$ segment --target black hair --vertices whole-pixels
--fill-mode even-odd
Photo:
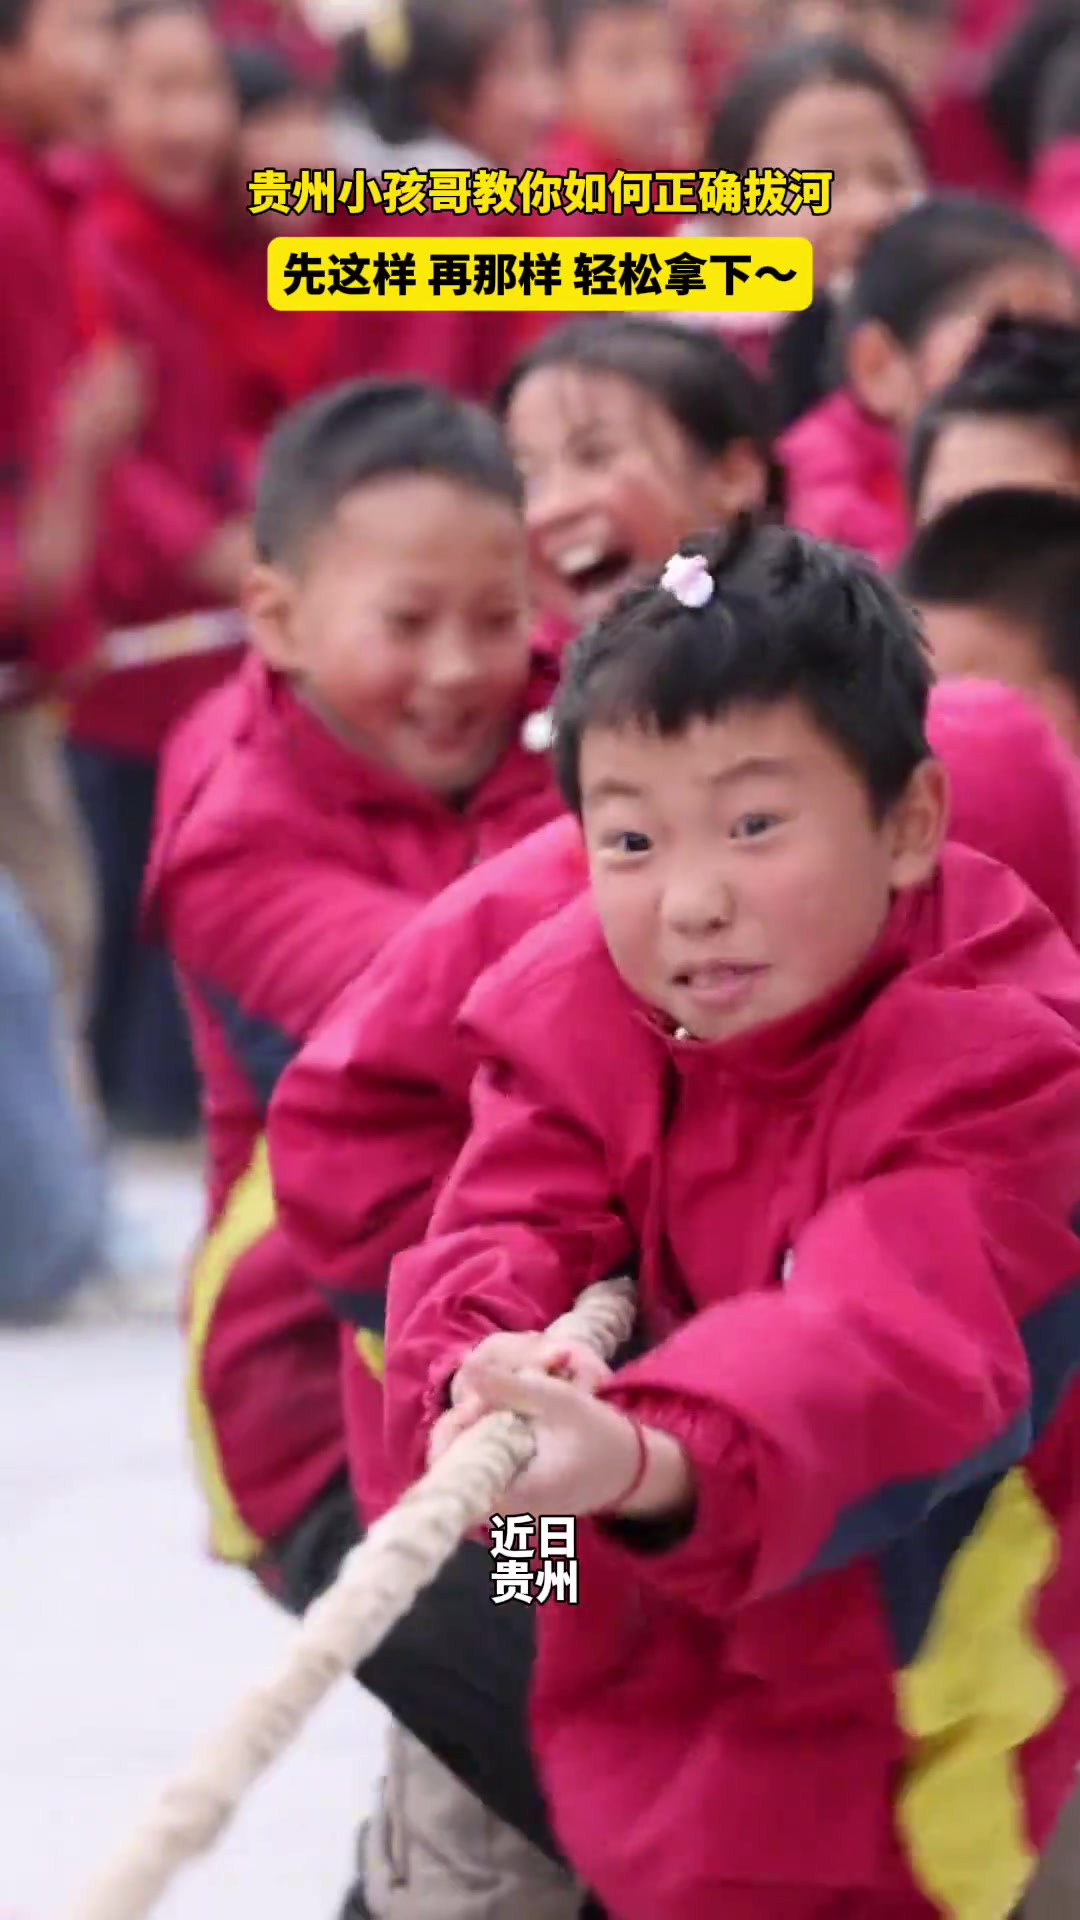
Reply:
[[[1080,697],[1080,499],[1044,490],[1004,488],[984,491],[949,506],[918,533],[900,569],[900,588],[917,604],[928,607],[972,607],[1016,624],[1036,641],[1047,670]]]
[[[244,119],[287,103],[317,99],[318,95],[311,85],[275,47],[262,41],[230,41],[225,44],[225,56],[241,115]]]
[[[902,795],[916,767],[929,755],[925,724],[932,674],[916,618],[873,565],[863,557],[786,529],[742,520],[724,540],[686,543],[704,556],[716,590],[705,608],[687,608],[660,584],[629,591],[567,654],[555,711],[554,760],[561,790],[571,810],[581,813],[580,756],[583,737],[590,728],[637,726],[666,738],[679,735],[696,719],[712,720],[739,706],[765,707],[796,699],[860,775],[879,820]]]
[[[960,372],[926,407],[916,421],[908,444],[907,489],[910,501],[917,507],[936,440],[945,424],[954,417],[1014,418],[1059,435],[1080,456],[1080,326],[1044,320],[1002,319],[994,320]]]
[[[1034,148],[1038,152],[1063,140],[1080,138],[1080,19],[1077,30],[1062,46],[1043,82],[1039,95],[1033,141]]]
[[[990,125],[1014,165],[1026,174],[1034,155],[1040,96],[1064,46],[1080,24],[1080,11],[1075,0],[1028,0],[1013,29],[996,50],[984,91],[984,104]]]
[[[315,529],[327,523],[344,497],[355,489],[394,475],[437,475],[520,507],[520,482],[496,422],[483,409],[418,382],[355,381],[319,394],[290,411],[275,429],[264,450],[255,506],[254,533],[257,556],[265,563],[292,562]]]
[[[382,0],[368,24],[346,35],[339,44],[337,77],[339,91],[361,107],[377,135],[389,144],[401,144],[428,132],[434,123],[433,103],[443,97],[462,107],[468,104],[497,44],[514,22],[514,9],[502,0]]]
[[[707,457],[717,457],[736,441],[750,442],[756,449],[767,472],[767,507],[780,514],[784,505],[783,469],[773,449],[770,396],[763,384],[713,332],[660,319],[619,315],[570,321],[553,330],[514,365],[497,395],[496,410],[504,418],[518,388],[532,373],[547,368],[570,367],[584,371],[618,376],[650,396],[668,414],[695,448]]]
[[[1066,276],[1071,266],[1049,236],[1022,215],[1005,206],[965,194],[944,194],[925,200],[899,216],[870,240],[859,264],[844,311],[848,331],[869,320],[880,322],[901,346],[912,350],[936,321],[964,307],[979,285],[1007,266],[1022,262],[1053,264]]]
[[[779,110],[809,87],[825,84],[864,89],[875,94],[904,128],[915,151],[924,158],[923,140],[917,116],[903,89],[887,69],[856,44],[835,36],[816,36],[790,41],[746,64],[715,113],[707,139],[706,164],[710,169],[742,175],[753,164],[766,128]],[[768,152],[761,156],[768,165]]]
[[[603,13],[654,13],[663,9],[664,0],[542,0],[542,14],[547,24],[555,57],[560,64],[565,62],[570,55],[583,25],[593,16]]]
[[[0,0],[0,49],[16,49],[21,42],[35,4],[35,0]]]

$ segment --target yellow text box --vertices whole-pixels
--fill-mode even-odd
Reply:
[[[726,242],[722,236],[697,240],[556,239],[539,243],[534,239],[438,241],[404,236],[350,245],[339,237],[276,238],[268,246],[268,297],[270,306],[279,311],[550,312],[632,313],[791,312],[807,309],[813,297],[813,248],[806,238]]]

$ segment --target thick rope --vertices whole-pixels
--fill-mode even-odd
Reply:
[[[212,1847],[257,1779],[286,1751],[333,1685],[372,1653],[473,1529],[485,1523],[534,1450],[531,1423],[516,1414],[496,1411],[465,1432],[347,1556],[334,1585],[309,1608],[277,1673],[247,1695],[230,1721],[171,1782],[125,1846],[72,1910],[71,1920],[146,1920],[181,1869]],[[631,1283],[619,1279],[586,1289],[572,1312],[554,1323],[553,1333],[589,1345],[606,1359],[629,1337],[635,1314]]]

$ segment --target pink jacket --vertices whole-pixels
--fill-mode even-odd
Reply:
[[[780,453],[788,478],[787,517],[791,525],[815,536],[858,549],[887,569],[899,560],[909,537],[910,525],[903,485],[900,449],[894,431],[868,414],[847,389],[835,393],[793,426],[780,440]]]

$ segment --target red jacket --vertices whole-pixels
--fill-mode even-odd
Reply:
[[[73,295],[67,268],[67,196],[58,192],[33,153],[0,134],[0,252],[4,261],[3,294],[0,303],[0,707],[21,703],[88,656],[95,639],[87,582],[80,583],[65,605],[47,618],[28,621],[23,617],[19,546],[21,514],[28,486],[58,459],[54,436],[57,395],[75,357],[77,342]]]
[[[586,886],[587,870],[579,827],[567,816],[455,883],[401,933],[342,996],[287,1070],[275,1094],[268,1128],[278,1213],[298,1266],[324,1287],[341,1317],[371,1328],[381,1327],[386,1274],[393,1257],[424,1238],[434,1201],[469,1134],[469,1090],[476,1063],[457,1016],[476,980],[534,926],[570,902]],[[1001,687],[957,680],[934,690],[929,735],[951,778],[951,835],[1015,868],[1073,936],[1080,941],[1080,769],[1039,714],[1019,696]],[[365,1513],[372,1515],[392,1498],[380,1433],[363,1424],[371,1406],[367,1369],[354,1360],[346,1372],[351,1474]]]
[[[317,382],[326,348],[325,317],[275,314],[265,302],[265,251],[250,244],[247,228],[234,235],[223,215],[181,216],[153,203],[115,171],[104,174],[75,225],[73,260],[80,319],[85,336],[116,335],[136,345],[147,362],[152,407],[136,455],[118,469],[104,517],[97,577],[98,604],[107,630],[102,673],[75,706],[69,727],[75,737],[89,744],[152,760],[169,729],[189,706],[236,667],[245,633],[238,614],[192,584],[186,569],[219,527],[250,512],[260,440],[282,411]]]
[[[1074,943],[1080,947],[1080,762],[1043,716],[1023,695],[996,683],[957,678],[939,683],[931,698],[928,730],[931,747],[944,764],[950,785],[950,837],[1012,868],[1049,908]]]
[[[923,142],[930,178],[937,188],[978,193],[988,198],[1016,201],[1023,192],[1023,179],[995,135],[976,92],[963,83],[948,88],[926,116],[923,127]]]
[[[649,239],[671,236],[687,216],[652,211],[642,214],[633,209],[625,209],[621,213],[576,211],[552,213],[549,231],[554,238],[577,236],[601,239],[616,238],[628,241],[641,240],[644,248]],[[600,144],[588,130],[572,125],[562,125],[550,138],[540,159],[541,170],[560,176],[570,172],[602,175],[607,182],[624,168],[629,172],[640,173],[641,167],[628,167],[624,160]]]
[[[344,994],[287,1070],[272,1103],[268,1134],[278,1215],[296,1266],[317,1282],[341,1319],[378,1337],[384,1323],[386,1278],[393,1256],[423,1238],[438,1190],[467,1135],[469,1089],[476,1062],[457,1034],[456,1016],[478,976],[531,929],[581,891],[587,877],[578,822],[564,816],[459,880],[427,908],[415,925],[418,937],[396,938]],[[370,1520],[392,1501],[394,1484],[383,1451],[381,1406],[371,1396],[371,1361],[381,1375],[381,1352],[368,1343],[363,1353],[353,1353],[344,1371],[350,1467],[359,1505]]]
[[[355,378],[422,378],[467,399],[490,400],[519,355],[543,329],[533,314],[462,312],[449,303],[440,312],[362,312],[337,314],[327,373],[328,380]],[[540,249],[555,233],[551,220],[540,216],[481,214],[471,207],[461,213],[427,211],[406,217],[371,208],[353,220],[353,245],[366,241],[392,251],[408,246],[410,239],[445,243],[449,249],[464,241],[487,241],[493,248],[529,237]],[[376,178],[391,169],[404,174],[416,165],[422,172],[433,164],[430,156],[406,145],[396,149],[374,148],[367,171]],[[485,164],[468,150],[449,147],[444,158],[435,163],[442,170],[471,173]],[[552,324],[566,317],[555,313],[550,322],[541,314],[541,323]]]
[[[1080,1356],[1080,960],[1052,918],[1007,869],[951,846],[934,883],[901,900],[857,975],[814,1007],[722,1045],[672,1038],[619,980],[587,897],[543,925],[481,982],[464,1014],[479,1058],[472,1137],[438,1203],[428,1242],[394,1263],[388,1309],[388,1429],[393,1456],[420,1468],[426,1433],[461,1356],[494,1328],[543,1328],[592,1281],[635,1262],[648,1353],[619,1373],[609,1398],[683,1444],[699,1487],[693,1525],[682,1537],[578,1523],[579,1604],[544,1611],[534,1703],[535,1745],[556,1828],[573,1864],[619,1920],[817,1918],[834,1891],[897,1900],[898,1912],[1005,1913],[1020,1896],[1080,1760],[1076,1593],[1080,1572],[1080,1401],[1070,1387]]]
[[[784,433],[778,447],[787,473],[787,520],[792,526],[819,537],[859,549],[885,568],[892,567],[904,551],[910,532],[898,441],[892,430],[866,413],[847,389],[836,392]]]
[[[293,1256],[276,1224],[263,1133],[269,1100],[281,1070],[334,998],[420,906],[466,869],[552,817],[558,805],[546,760],[515,742],[460,813],[339,744],[282,682],[254,660],[183,723],[166,753],[147,888],[150,923],[162,934],[181,971],[204,1089],[209,1151],[209,1232],[192,1277],[188,1306],[192,1424],[219,1554],[246,1561],[291,1524],[344,1462],[337,1323]],[[550,698],[554,669],[540,661],[522,715]]]
[[[203,277],[224,280],[228,270],[209,236],[153,207],[120,180],[110,179],[88,201],[73,232],[73,261],[84,332],[120,336],[145,355],[152,406],[135,457],[124,464],[111,490],[97,569],[98,603],[106,633],[102,671],[76,703],[68,724],[73,737],[87,744],[142,758],[154,759],[169,728],[192,703],[236,667],[244,633],[237,614],[194,586],[186,569],[222,524],[250,511],[250,480],[230,365],[198,303],[185,294],[193,256]],[[173,251],[189,269],[168,270]]]
[[[1043,227],[1060,248],[1080,262],[1080,136],[1059,141],[1046,149],[1037,158],[1029,187],[1028,212],[1030,217]]]

